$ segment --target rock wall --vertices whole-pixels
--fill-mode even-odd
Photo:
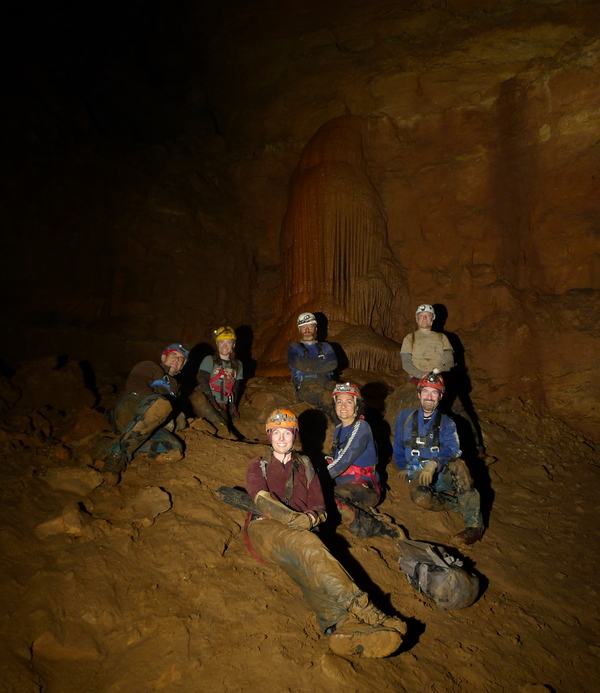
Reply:
[[[413,307],[424,300],[437,304],[447,316],[443,326],[462,343],[475,399],[497,402],[518,398],[594,437],[597,433],[598,400],[591,388],[598,345],[598,223],[599,17],[595,2],[472,2],[468,0],[315,4],[293,0],[284,6],[267,0],[257,3],[186,4],[179,14],[149,15],[142,27],[126,14],[112,44],[91,35],[94,53],[85,50],[86,17],[80,16],[80,34],[43,23],[43,15],[14,41],[18,66],[8,86],[12,107],[3,117],[7,139],[5,217],[11,229],[5,251],[12,259],[2,276],[4,323],[8,328],[3,360],[11,366],[22,357],[63,353],[121,373],[136,359],[151,356],[162,342],[180,338],[190,345],[207,339],[216,323],[246,325],[254,335],[253,354],[276,358],[269,350],[278,331],[290,329],[293,309],[334,298],[325,308],[342,334],[352,319],[398,342],[413,325]],[[345,197],[361,177],[368,194],[369,238],[380,238],[374,256],[392,270],[366,283],[334,288],[326,271],[312,289],[297,279],[317,256],[331,258],[332,250],[319,248],[290,265],[285,239],[300,231],[318,239],[320,225],[298,226],[298,213],[325,192],[307,172],[333,123],[360,122],[360,141],[349,148],[363,158],[336,193]],[[378,318],[363,318],[366,294],[381,302]],[[63,45],[79,52],[82,68],[59,54]],[[298,185],[305,185],[307,203],[300,198]],[[347,276],[361,276],[358,264]]]

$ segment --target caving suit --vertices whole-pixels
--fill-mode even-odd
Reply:
[[[293,342],[288,348],[288,364],[290,368],[298,402],[306,402],[321,409],[335,424],[339,421],[335,413],[335,408],[331,392],[336,387],[333,378],[333,373],[338,365],[336,356],[330,344],[326,342],[307,343],[303,342]]]
[[[180,439],[163,427],[168,423],[175,429],[175,422],[169,423],[173,413],[173,402],[179,397],[179,385],[175,377],[169,376],[167,370],[163,366],[152,361],[144,361],[134,366],[126,382],[125,392],[120,395],[108,416],[116,433],[120,434],[120,439],[110,447],[110,453],[124,453],[129,459],[135,453],[163,461],[177,461],[183,457],[183,445]]]
[[[400,471],[408,470],[411,498],[419,507],[436,511],[444,509],[459,514],[463,517],[466,527],[483,527],[483,521],[480,509],[480,497],[478,491],[474,488],[472,478],[464,461],[460,458],[461,452],[455,424],[449,417],[436,409],[428,419],[424,417],[423,408],[400,411],[396,421],[393,451],[395,463]],[[438,467],[430,486],[418,485],[418,478],[428,460],[434,460]]]
[[[354,519],[353,513],[345,512],[347,503],[365,510],[375,507],[380,499],[379,476],[376,469],[377,461],[377,452],[370,425],[361,417],[357,417],[353,423],[346,426],[338,425],[334,431],[332,455],[327,467],[328,473],[335,482],[334,495],[339,510],[342,516],[342,521],[351,525]]]
[[[233,418],[237,418],[239,414],[237,408],[240,386],[243,376],[243,365],[238,359],[229,360],[210,355],[204,358],[200,365],[197,377],[198,384],[190,398],[195,415],[205,418],[215,424],[227,424],[227,412]]]
[[[278,564],[293,581],[297,583],[315,614],[323,633],[347,616],[349,606],[361,592],[345,570],[324,545],[316,534],[308,530],[296,530],[277,520],[253,515],[247,525],[247,538],[251,552],[264,561]],[[320,482],[308,458],[294,453],[293,459],[284,464],[272,455],[268,462],[259,457],[253,459],[248,465],[246,475],[246,489],[251,498],[255,498],[259,491],[268,491],[272,497],[298,512],[308,513],[317,516],[325,513],[325,505]]]

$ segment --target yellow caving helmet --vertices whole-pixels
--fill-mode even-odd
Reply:
[[[231,339],[235,340],[236,336],[234,330],[229,326],[221,326],[214,330],[213,334],[216,342]]]

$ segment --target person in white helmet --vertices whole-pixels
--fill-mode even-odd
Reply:
[[[290,368],[298,402],[306,402],[321,409],[330,419],[333,423],[338,424],[332,393],[336,383],[333,379],[334,372],[338,365],[337,358],[330,343],[317,341],[317,322],[313,313],[301,313],[296,321],[300,335],[300,340],[291,344],[288,348],[288,364]]]
[[[401,349],[402,367],[416,384],[427,373],[436,369],[440,372],[449,371],[454,365],[454,356],[452,347],[446,335],[433,331],[432,327],[436,316],[433,306],[429,304],[421,304],[416,308],[415,317],[418,329],[404,337]]]

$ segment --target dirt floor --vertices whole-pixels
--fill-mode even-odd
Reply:
[[[135,459],[117,487],[108,487],[90,465],[90,435],[103,428],[99,412],[82,407],[67,419],[50,407],[25,410],[12,403],[9,385],[3,387],[4,423],[0,429],[0,540],[3,559],[0,569],[1,637],[0,690],[13,693],[82,693],[228,691],[360,693],[388,691],[482,692],[597,691],[600,678],[598,631],[598,461],[590,444],[557,422],[536,417],[529,402],[507,401],[493,411],[477,408],[489,457],[472,464],[488,527],[482,542],[458,549],[451,536],[463,528],[455,516],[416,509],[391,464],[387,468],[388,491],[380,510],[394,517],[412,537],[441,544],[481,578],[482,593],[475,605],[460,611],[443,611],[414,590],[398,568],[395,543],[383,538],[359,540],[344,529],[329,526],[322,538],[360,585],[382,609],[402,615],[408,621],[408,634],[399,654],[382,661],[332,655],[298,589],[277,567],[256,562],[248,553],[243,536],[244,513],[223,503],[214,492],[222,485],[243,486],[246,462],[267,450],[261,428],[266,410],[290,400],[289,384],[257,378],[248,385],[239,426],[245,441],[218,439],[198,420],[182,433],[187,449],[184,461],[166,466]],[[326,439],[311,443],[327,449],[331,429]],[[386,432],[385,419],[379,419],[378,436]]]

